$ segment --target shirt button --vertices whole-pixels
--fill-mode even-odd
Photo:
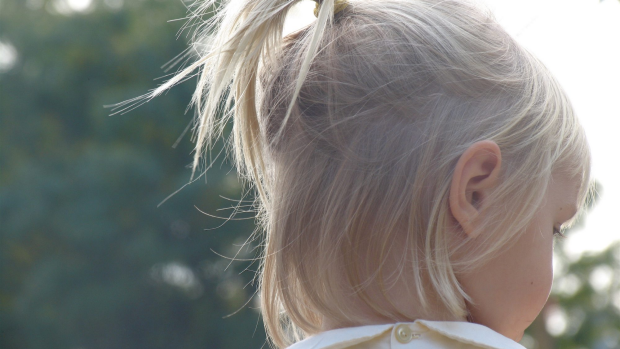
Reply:
[[[413,339],[419,338],[421,334],[415,333],[413,333],[413,332],[408,326],[404,324],[399,324],[395,329],[395,337],[399,343],[404,344],[408,343]]]

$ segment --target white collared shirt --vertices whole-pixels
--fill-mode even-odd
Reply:
[[[438,321],[416,320],[415,322],[364,326],[338,329],[320,333],[292,345],[287,349],[340,349],[344,348],[367,349],[463,349],[469,348],[502,349],[525,349],[522,345],[482,325],[465,322],[444,322]]]

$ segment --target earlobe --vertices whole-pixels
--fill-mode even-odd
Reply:
[[[476,224],[480,214],[480,209],[485,199],[488,195],[496,186],[501,166],[501,152],[498,145],[494,142],[489,140],[485,140],[473,144],[463,153],[456,164],[452,178],[449,196],[449,200],[450,210],[456,222],[470,238],[474,238],[480,233],[476,228]]]

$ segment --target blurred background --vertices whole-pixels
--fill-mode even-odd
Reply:
[[[162,66],[187,48],[187,31],[180,31],[187,11],[182,0],[0,0],[0,349],[77,349],[262,348],[266,338],[256,306],[254,277],[257,264],[250,261],[258,254],[256,243],[240,248],[254,228],[251,212],[228,221],[210,216],[227,217],[243,192],[229,161],[217,161],[205,180],[192,183],[158,207],[160,202],[189,182],[192,143],[187,136],[173,147],[194,114],[185,112],[195,81],[189,81],[126,115],[112,115],[103,106],[141,95],[162,82]],[[489,1],[509,30],[546,62],[564,84],[581,116],[592,143],[599,194],[591,212],[556,247],[556,277],[553,293],[543,313],[530,328],[522,343],[529,348],[620,348],[620,235],[615,216],[620,209],[616,188],[620,176],[616,135],[619,129],[620,1],[577,0]],[[293,11],[291,24],[300,25],[312,20],[312,2],[307,1]]]

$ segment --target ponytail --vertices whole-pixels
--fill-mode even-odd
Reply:
[[[197,4],[188,20],[200,20],[205,16],[212,16],[199,26],[193,36],[193,47],[198,53],[198,59],[166,82],[147,94],[117,105],[118,112],[124,112],[146,102],[194,76],[199,75],[198,83],[190,105],[195,107],[195,117],[192,128],[195,151],[190,182],[200,167],[205,167],[205,156],[215,140],[222,136],[225,125],[233,118],[233,139],[235,164],[241,176],[250,180],[257,188],[263,203],[267,203],[262,178],[265,168],[263,153],[263,140],[260,135],[256,101],[259,67],[274,60],[282,46],[284,21],[290,8],[301,0],[224,0],[219,6],[217,0],[207,0]],[[311,40],[297,80],[294,93],[283,122],[274,140],[280,137],[304,81],[328,22],[334,17],[334,0],[320,1],[317,21],[311,29]]]
[[[144,95],[113,106],[115,113],[124,113],[155,98],[171,88],[197,75],[198,83],[190,104],[196,109],[192,127],[195,150],[190,181],[194,180],[197,170],[208,169],[206,157],[215,140],[223,136],[225,125],[233,118],[233,129],[232,138],[234,161],[241,177],[249,181],[251,186],[255,186],[259,195],[258,216],[269,207],[268,198],[269,189],[265,184],[263,176],[265,172],[264,139],[261,134],[257,108],[257,88],[260,68],[274,62],[283,46],[283,28],[288,11],[302,0],[197,0],[190,12],[189,21],[203,21],[193,33],[192,45],[198,56],[197,60],[155,89]],[[315,13],[318,19],[309,30],[309,43],[286,114],[275,137],[270,140],[274,142],[280,137],[287,122],[327,25],[333,19],[335,2],[340,0],[317,1]],[[267,329],[271,339],[280,347],[287,341],[279,330],[279,316],[262,307]],[[208,21],[202,20],[209,15]]]

